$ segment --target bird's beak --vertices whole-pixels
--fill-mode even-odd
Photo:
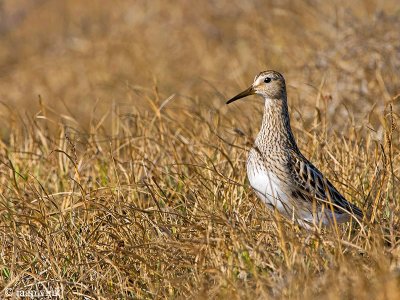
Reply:
[[[233,102],[237,100],[248,96],[251,95],[255,94],[255,90],[254,90],[253,86],[250,86],[249,88],[235,96],[226,102],[226,104],[232,103]]]

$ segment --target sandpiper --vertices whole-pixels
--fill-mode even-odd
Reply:
[[[291,219],[300,225],[308,229],[346,222],[352,218],[363,219],[363,214],[359,208],[348,202],[314,165],[303,156],[296,143],[291,128],[288,110],[286,89],[284,77],[278,72],[269,70],[262,72],[256,76],[252,85],[247,89],[226,102],[228,104],[245,97],[255,94],[262,96],[265,102],[264,114],[261,129],[257,136],[254,145],[249,152],[247,163],[247,174],[250,184],[259,198],[270,208],[277,211],[287,218]]]

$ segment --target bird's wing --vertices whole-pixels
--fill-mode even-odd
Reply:
[[[341,214],[345,213],[354,215],[361,219],[363,218],[363,214],[358,207],[348,202],[322,174],[318,169],[303,156],[293,152],[290,156],[292,160],[291,162],[292,166],[291,170],[298,189],[292,194],[306,201],[311,201],[314,199],[321,203],[325,203],[327,208],[331,209],[330,204],[335,213]]]

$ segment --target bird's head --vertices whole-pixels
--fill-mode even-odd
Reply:
[[[286,99],[286,89],[284,77],[278,72],[269,70],[271,71],[264,71],[255,77],[253,84],[249,88],[235,96],[225,103],[228,104],[233,102],[239,99],[246,97],[250,95],[257,94],[262,96],[266,99]]]

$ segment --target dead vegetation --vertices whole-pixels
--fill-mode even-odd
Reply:
[[[38,1],[36,6],[6,0],[2,8],[8,22],[1,25],[2,43],[0,47],[0,151],[0,243],[1,299],[9,292],[57,290],[63,299],[223,298],[248,299],[400,299],[400,182],[399,125],[400,77],[400,12],[396,1],[375,2],[371,1],[344,2],[302,1],[294,2],[252,1],[180,2],[146,1],[86,2],[76,1]],[[287,80],[292,123],[300,148],[331,180],[347,198],[369,214],[362,224],[345,224],[337,230],[311,234],[269,212],[249,188],[245,173],[246,152],[261,123],[261,100],[252,98],[227,108],[224,101],[249,84],[253,75],[264,69],[276,69],[284,73]]]

